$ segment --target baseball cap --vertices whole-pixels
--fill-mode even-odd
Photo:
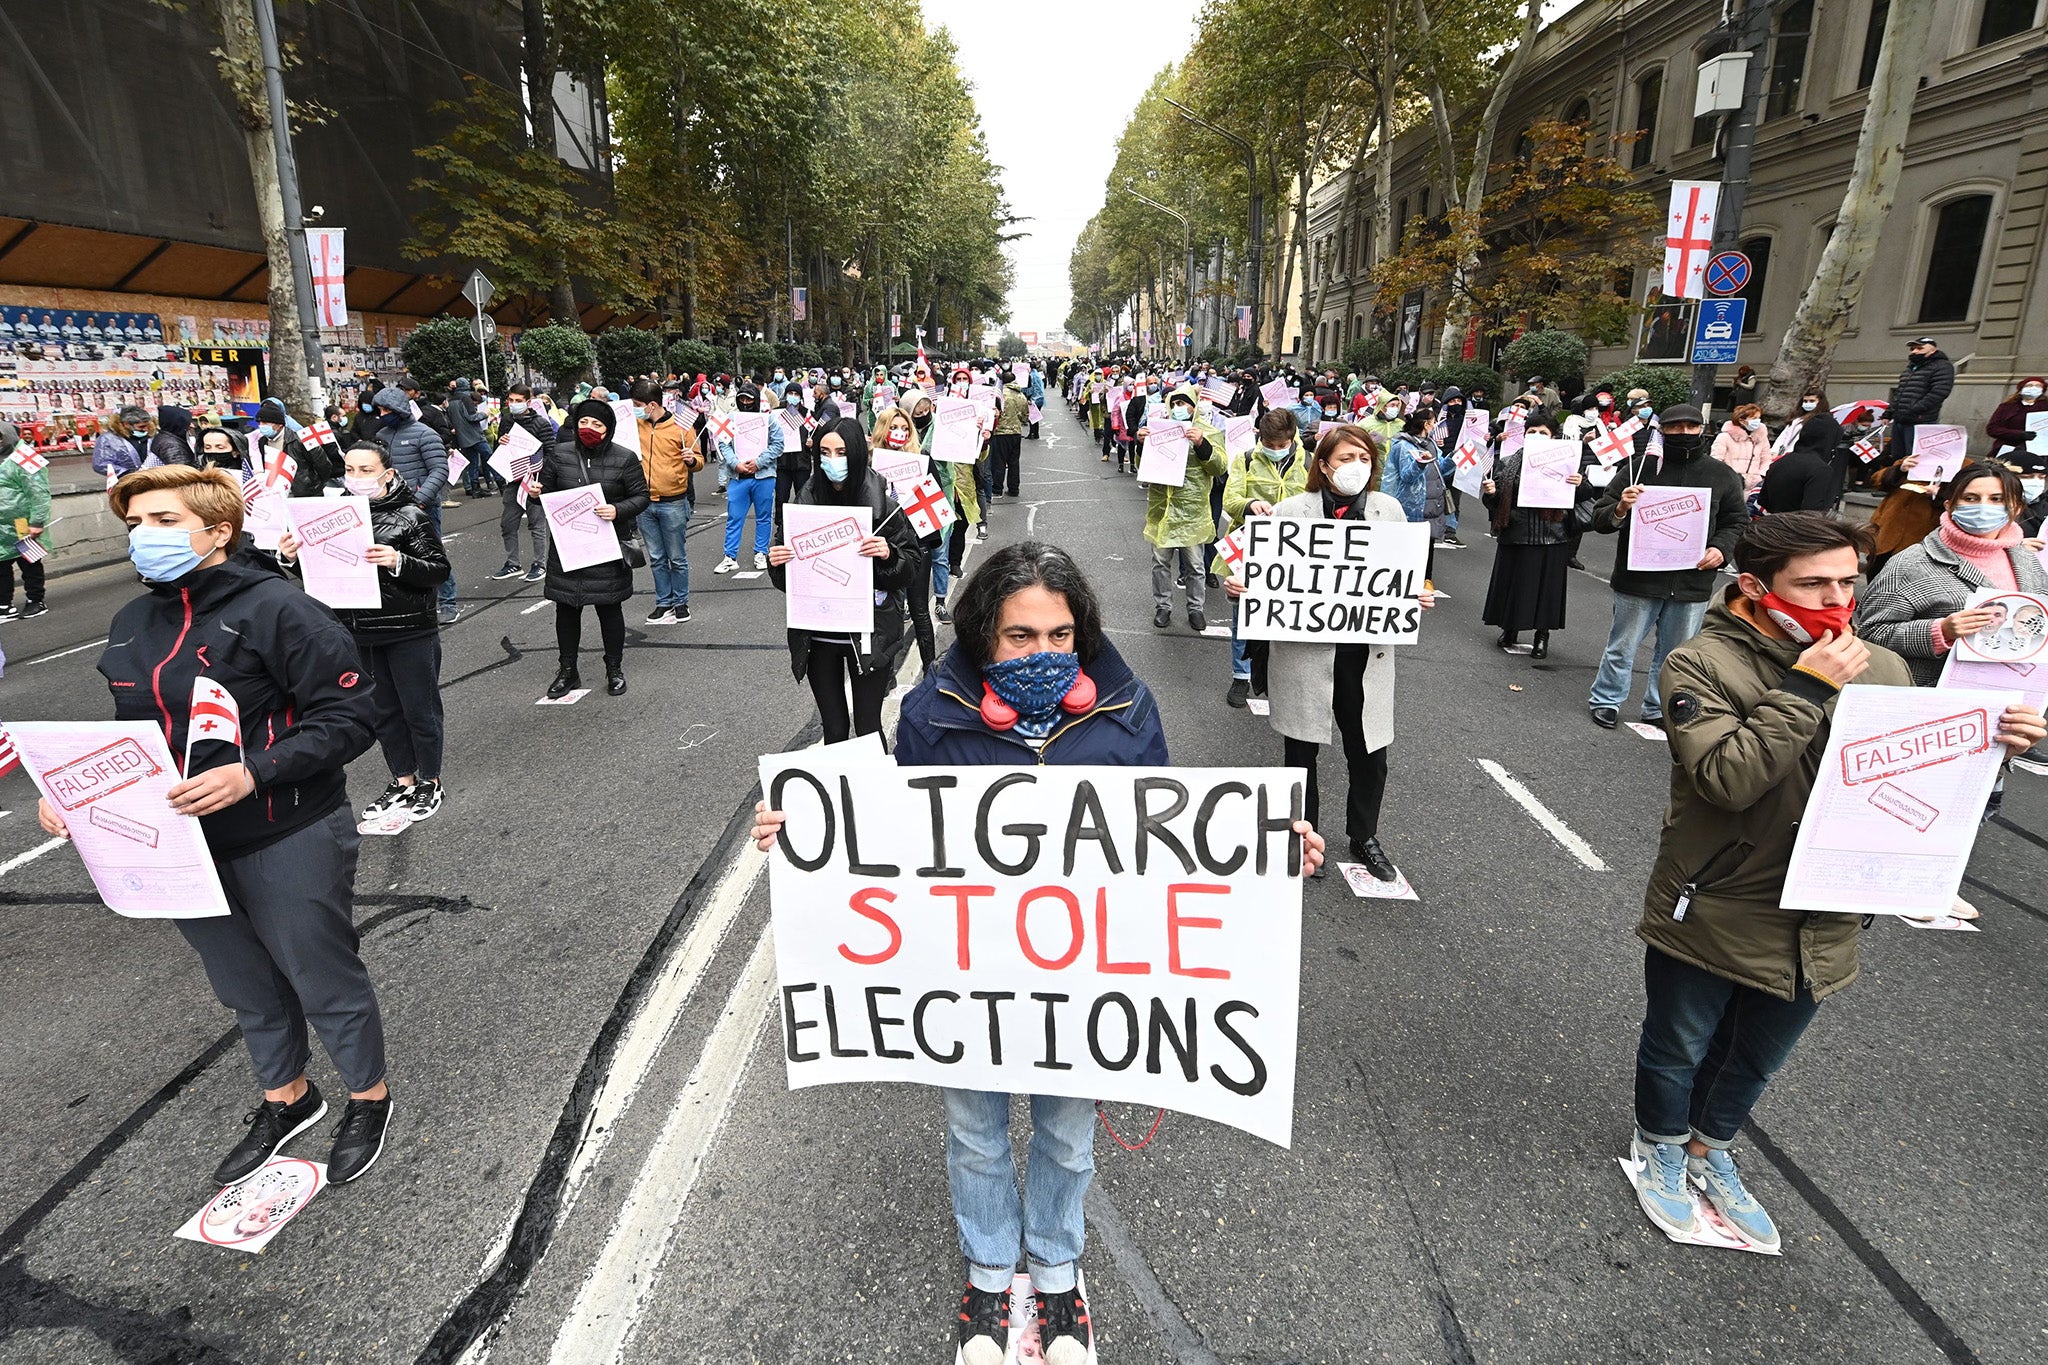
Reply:
[[[1938,340],[1931,336],[1921,336],[1913,339],[1908,343],[1908,347],[1925,345],[1928,346],[1939,346]]]

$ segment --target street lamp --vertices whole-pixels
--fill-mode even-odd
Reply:
[[[1245,139],[1204,119],[1176,100],[1167,97],[1165,102],[1183,118],[1228,140],[1243,153],[1247,170],[1249,201],[1249,255],[1251,335],[1255,344],[1261,334],[1262,312],[1261,306],[1262,276],[1263,196],[1258,179],[1254,149]],[[1276,358],[1280,347],[1276,336]]]
[[[1194,256],[1192,243],[1190,219],[1182,213],[1148,197],[1136,190],[1133,182],[1126,180],[1124,187],[1125,191],[1141,202],[1176,219],[1183,226],[1185,263],[1185,282],[1184,297],[1189,313],[1189,328],[1184,348],[1191,356],[1193,344],[1193,331],[1192,324],[1194,289]]]

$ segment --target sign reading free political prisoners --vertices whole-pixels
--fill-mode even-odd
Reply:
[[[1240,638],[1329,643],[1411,643],[1418,638],[1422,610],[1418,599],[1425,586],[1430,530],[1428,523],[1249,516],[1243,528],[1245,594],[1240,598]]]
[[[1039,1093],[1156,1105],[1209,1118],[1286,1147],[1291,1139],[1300,961],[1302,839],[1290,829],[1304,807],[1303,775],[1296,770],[1075,767],[923,769],[815,749],[760,759],[763,792],[787,818],[769,867],[787,1078],[792,1089],[840,1082],[905,1081],[998,1092]]]

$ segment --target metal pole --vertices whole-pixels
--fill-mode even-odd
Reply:
[[[311,393],[316,403],[325,402],[325,374],[317,311],[314,300],[302,205],[290,133],[288,107],[282,79],[281,59],[272,0],[251,0],[261,50],[288,248],[291,261],[296,308],[298,312]]]
[[[793,345],[796,341],[794,309],[793,227],[793,221],[787,214],[785,219],[786,233],[786,304],[790,318],[789,329],[789,340]]]
[[[1703,52],[1746,51],[1751,55],[1745,70],[1742,107],[1730,118],[1712,250],[1714,254],[1738,247],[1765,77],[1765,49],[1777,0],[1749,0],[1738,19],[1731,20],[1730,29],[1739,24],[1733,33],[1722,29],[1702,43]],[[1710,410],[1716,365],[1693,365],[1692,400],[1705,414]]]

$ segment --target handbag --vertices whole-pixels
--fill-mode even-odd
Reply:
[[[638,569],[646,567],[648,559],[644,549],[636,535],[622,535],[620,540],[622,560],[629,569]]]

